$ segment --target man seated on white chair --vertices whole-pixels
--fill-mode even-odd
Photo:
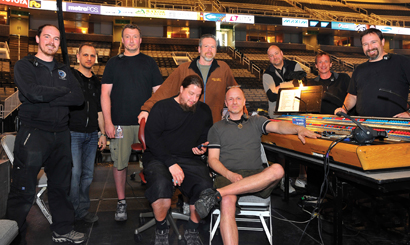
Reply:
[[[205,103],[198,101],[203,92],[203,81],[198,75],[190,75],[183,80],[178,96],[157,102],[152,109],[145,128],[145,135],[147,148],[143,155],[144,175],[147,182],[147,188],[145,195],[152,206],[156,222],[155,244],[169,244],[168,237],[169,230],[166,219],[167,212],[170,209],[174,186],[177,186],[182,193],[189,198],[190,212],[190,218],[186,226],[184,236],[188,244],[200,244],[198,228],[200,219],[195,210],[194,204],[198,199],[201,192],[206,189],[212,187],[212,180],[210,176],[208,166],[199,157],[206,152],[206,148],[201,145],[208,145],[207,138],[208,132],[213,123],[211,110]]]
[[[256,116],[248,117],[243,111],[246,101],[243,91],[237,87],[233,87],[227,91],[225,101],[227,107],[229,112],[224,119],[214,124],[208,134],[208,162],[210,167],[218,174],[213,182],[216,189],[207,189],[202,192],[199,199],[195,204],[195,208],[201,218],[206,217],[215,204],[220,203],[221,218],[220,225],[220,230],[224,244],[238,244],[238,231],[235,219],[236,209],[237,195],[252,194],[264,198],[269,197],[273,189],[278,183],[284,175],[284,170],[280,164],[274,164],[264,169],[261,157],[261,135],[274,132],[281,134],[297,134],[302,143],[305,143],[305,137],[316,138],[320,136],[303,127],[287,122],[272,122],[267,118],[260,116]]]

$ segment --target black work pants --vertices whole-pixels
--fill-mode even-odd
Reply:
[[[50,229],[60,234],[65,234],[69,232],[73,229],[74,217],[74,210],[69,198],[70,183],[72,164],[70,137],[70,131],[68,130],[61,132],[49,132],[30,127],[22,126],[17,134],[14,151],[14,159],[12,175],[12,182],[7,205],[7,218],[17,221],[21,233],[24,236],[26,225],[26,218],[32,206],[36,192],[37,180],[37,176],[43,165],[47,176],[48,200],[53,223]]]

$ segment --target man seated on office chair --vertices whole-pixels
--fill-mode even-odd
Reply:
[[[208,136],[208,162],[210,167],[218,174],[214,181],[215,190],[210,188],[202,191],[199,199],[195,204],[196,210],[202,219],[206,217],[215,204],[220,203],[221,215],[220,228],[223,241],[224,244],[238,244],[238,231],[235,219],[236,209],[237,195],[248,194],[253,194],[260,197],[265,198],[269,197],[273,189],[279,182],[284,174],[284,170],[280,164],[274,164],[264,169],[261,157],[261,151],[260,147],[262,134],[274,132],[281,134],[297,134],[300,140],[305,144],[305,137],[316,138],[320,136],[312,132],[301,126],[298,126],[288,122],[272,122],[267,118],[259,116],[248,117],[243,111],[246,100],[243,92],[239,87],[235,87],[228,90],[226,94],[225,103],[228,109],[229,113],[226,118],[214,124],[210,130]]]
[[[198,101],[203,92],[203,81],[198,75],[190,75],[183,80],[178,96],[157,102],[152,109],[145,128],[145,133],[147,148],[143,155],[144,173],[147,183],[146,197],[152,206],[156,222],[155,244],[168,244],[168,235],[169,231],[166,219],[167,212],[170,208],[175,185],[181,192],[189,198],[189,202],[191,214],[184,234],[187,244],[200,244],[198,229],[200,219],[195,210],[194,203],[198,200],[200,192],[213,186],[207,165],[200,158],[206,151],[208,132],[213,123],[211,110],[205,103]]]

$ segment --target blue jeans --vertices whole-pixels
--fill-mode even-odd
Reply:
[[[98,135],[97,131],[90,133],[83,133],[71,131],[71,147],[73,164],[72,173],[70,194],[70,198],[75,210],[75,218],[78,219],[83,218],[88,212],[90,205],[89,190],[93,179],[94,165],[96,153],[98,146]]]

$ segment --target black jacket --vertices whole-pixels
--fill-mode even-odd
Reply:
[[[84,133],[90,133],[98,130],[98,112],[101,112],[100,95],[101,97],[101,84],[97,77],[93,73],[91,78],[87,78],[80,72],[74,69],[70,69],[80,84],[85,100],[85,102],[80,106],[71,106],[70,110],[69,129],[72,131]]]
[[[321,109],[320,113],[325,114],[334,114],[335,108],[342,107],[345,98],[347,94],[347,90],[349,85],[350,79],[349,75],[345,73],[338,73],[331,71],[332,74],[330,78],[325,80],[320,79],[320,76],[315,78],[308,83],[309,86],[313,86],[322,85],[323,87],[323,92],[328,92],[323,94],[322,100]]]
[[[39,62],[37,57],[30,55],[20,60],[15,64],[14,71],[14,79],[19,91],[19,98],[22,103],[19,109],[19,116],[22,124],[30,127],[34,127],[43,130],[53,132],[63,131],[68,129],[69,110],[69,106],[80,105],[85,101],[80,86],[68,67],[63,64],[56,62],[52,72],[44,65]]]

